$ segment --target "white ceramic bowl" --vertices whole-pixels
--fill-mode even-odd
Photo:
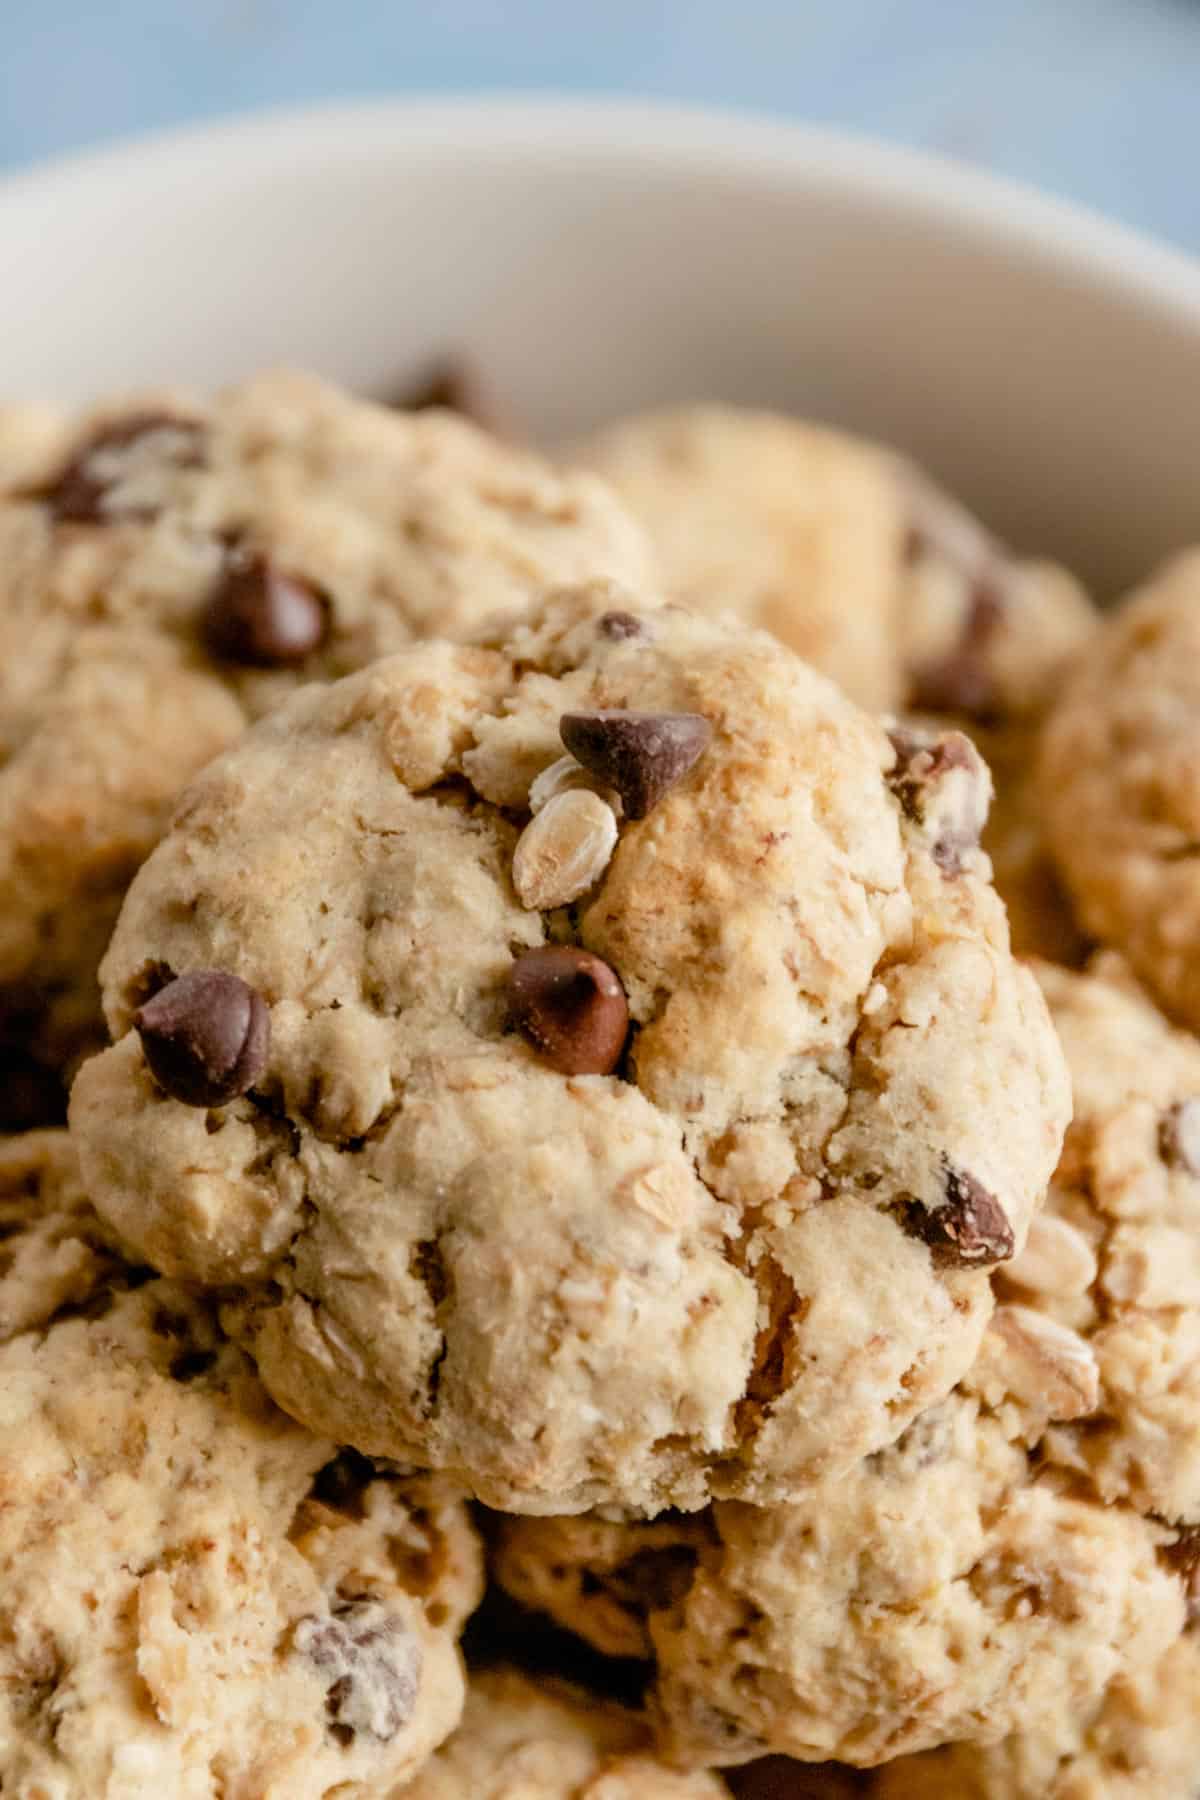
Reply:
[[[73,399],[141,380],[217,381],[280,360],[312,365],[366,389],[388,387],[445,347],[467,347],[531,429],[556,436],[650,402],[708,395],[796,408],[868,431],[912,450],[1017,542],[1056,551],[1109,591],[1139,574],[1163,551],[1200,535],[1200,269],[1180,257],[1069,208],[948,164],[807,129],[660,107],[533,100],[340,106],[178,134],[60,163],[0,185],[0,393]]]

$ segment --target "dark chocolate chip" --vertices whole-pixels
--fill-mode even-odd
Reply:
[[[220,970],[198,970],[170,982],[139,1010],[134,1018],[148,1066],[161,1087],[173,1097],[191,1106],[218,1106],[246,1092],[266,1072],[270,1024],[268,1009],[259,994],[240,978]]]
[[[560,736],[566,748],[581,764],[619,793],[627,819],[642,819],[695,764],[712,740],[712,725],[703,716],[691,713],[658,714],[619,710],[603,710],[592,713],[568,713],[560,721]]]
[[[887,733],[896,753],[896,764],[886,777],[908,819],[921,826],[927,836],[933,858],[945,876],[960,874],[965,854],[977,848],[987,816],[990,788],[985,764],[971,741],[960,731],[933,732],[897,726]]]
[[[1002,590],[992,579],[984,578],[976,582],[969,601],[960,642],[950,653],[910,669],[910,704],[918,710],[966,714],[983,722],[996,720],[999,709],[995,678],[989,663],[990,643],[1007,610]]]
[[[934,1261],[942,1266],[984,1268],[1013,1257],[1015,1235],[1000,1202],[969,1172],[948,1167],[945,1174],[945,1204],[933,1211],[917,1203],[909,1206],[905,1218],[906,1229],[930,1246]]]
[[[1168,1165],[1194,1176],[1200,1176],[1200,1099],[1193,1098],[1175,1104],[1167,1110],[1160,1121],[1159,1136],[1160,1155]]]
[[[155,438],[154,455],[164,464],[177,468],[198,467],[203,463],[204,427],[198,422],[160,411],[143,411],[99,427],[51,480],[28,496],[46,505],[57,521],[92,525],[112,518],[139,519],[152,518],[156,509],[142,506],[116,506],[109,497],[127,473],[130,451],[146,451],[146,440]]]
[[[624,990],[614,970],[597,955],[569,946],[546,946],[518,956],[510,972],[509,1002],[511,1019],[551,1066],[563,1074],[609,1074],[620,1061],[628,1032],[628,1010]]]
[[[317,588],[283,569],[265,555],[235,547],[230,554],[207,603],[203,621],[203,636],[212,655],[221,660],[251,666],[270,667],[297,664],[322,644],[328,633],[332,611],[326,598]]]
[[[330,1677],[326,1702],[333,1734],[345,1744],[364,1733],[382,1742],[390,1742],[412,1717],[419,1691],[423,1659],[421,1646],[402,1621],[378,1601],[363,1599],[342,1604],[326,1617],[309,1616],[299,1621],[295,1634],[295,1647],[324,1675]]]
[[[603,636],[611,640],[618,641],[643,637],[646,633],[644,624],[637,616],[625,611],[613,610],[603,614],[598,621],[598,629]]]

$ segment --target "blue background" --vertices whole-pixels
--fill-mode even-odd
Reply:
[[[535,88],[651,95],[759,108],[862,130],[952,154],[1080,200],[1200,252],[1200,0],[740,0],[409,0],[0,0],[0,169],[140,130],[279,103],[362,94]]]

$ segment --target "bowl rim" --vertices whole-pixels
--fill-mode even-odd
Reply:
[[[152,132],[53,157],[0,176],[0,239],[7,213],[76,195],[122,193],[131,203],[138,189],[216,180],[220,162],[235,166],[247,181],[272,170],[300,174],[306,164],[341,155],[410,150],[500,154],[539,160],[548,155],[616,166],[658,161],[701,176],[719,174],[782,187],[801,182],[909,214],[1022,258],[1106,287],[1200,334],[1200,260],[1082,205],[936,153],[767,114],[649,99],[570,95],[551,91],[476,95],[401,95],[385,100],[340,100],[272,108]]]

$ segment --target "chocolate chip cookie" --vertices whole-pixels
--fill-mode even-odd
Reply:
[[[955,1738],[989,1742],[1039,1723],[1054,1731],[1098,1702],[1115,1675],[1155,1660],[1177,1639],[1185,1620],[1185,1577],[1171,1562],[1179,1534],[1041,1468],[982,1402],[961,1390],[911,1424],[898,1442],[800,1500],[767,1508],[720,1502],[705,1513],[637,1524],[599,1518],[509,1519],[497,1525],[496,1572],[524,1604],[542,1608],[604,1652],[653,1658],[652,1709],[664,1754],[681,1765],[742,1764],[765,1753],[866,1765]]]
[[[471,1679],[461,1726],[425,1766],[414,1781],[393,1793],[391,1800],[593,1800],[727,1800],[728,1791],[717,1777],[704,1772],[675,1772],[654,1755],[645,1723],[637,1716],[559,1682],[535,1682],[514,1670],[483,1671]]]
[[[412,1774],[458,1721],[464,1688],[454,1641],[482,1586],[477,1543],[461,1501],[435,1478],[388,1476],[296,1426],[270,1403],[244,1354],[223,1339],[209,1310],[172,1283],[93,1269],[92,1294],[78,1254],[70,1277],[71,1307],[50,1294],[37,1330],[18,1331],[0,1351],[0,1786],[7,1795],[83,1800],[117,1794],[136,1800],[233,1791],[310,1800],[379,1792]],[[49,1198],[25,1226],[32,1240],[14,1266],[37,1266],[56,1247],[87,1242],[73,1190],[65,1219],[52,1234]],[[48,1151],[45,1141],[28,1147],[34,1163]]]
[[[1120,949],[1169,1014],[1193,1029],[1200,1028],[1200,695],[1200,550],[1178,556],[1110,617],[1077,665],[1045,727],[1040,760],[1041,795],[1051,847],[1085,925],[1095,937]]]
[[[288,702],[196,781],[130,892],[104,970],[113,1046],[80,1073],[72,1111],[90,1189],[105,1217],[158,1269],[223,1289],[226,1319],[284,1408],[368,1452],[455,1472],[492,1505],[532,1512],[701,1505],[713,1494],[782,1499],[892,1440],[970,1366],[991,1306],[988,1270],[1018,1250],[1058,1152],[1066,1113],[1065,1070],[1034,981],[1014,963],[976,839],[987,798],[987,773],[964,737],[885,731],[769,637],[669,610],[613,609],[606,591],[559,598],[520,625],[467,649],[433,642]]]
[[[22,1127],[38,1112],[36,1071],[70,1065],[98,1030],[96,967],[129,879],[160,833],[181,784],[257,716],[307,679],[336,677],[433,630],[453,635],[557,582],[603,576],[645,585],[646,552],[639,530],[593,477],[559,475],[531,454],[504,447],[449,413],[403,414],[358,401],[309,377],[270,374],[212,399],[157,393],[69,424],[22,412],[0,417],[0,1060],[24,1068],[25,1101],[0,1112],[0,1128]]]

